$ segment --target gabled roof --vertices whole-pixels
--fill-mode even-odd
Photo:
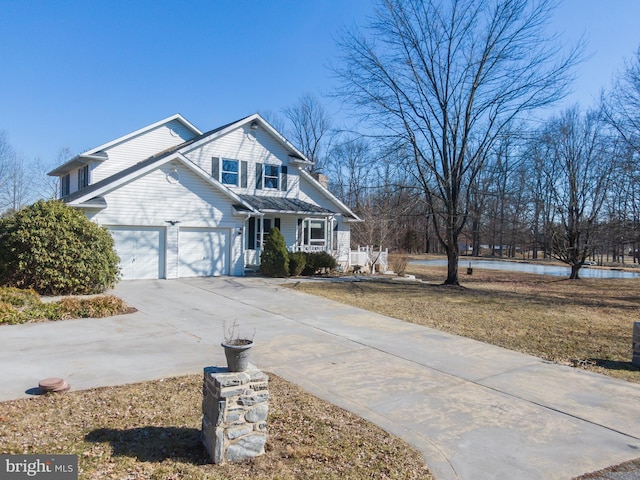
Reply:
[[[255,125],[261,127],[268,133],[288,151],[292,162],[308,165],[314,164],[309,160],[292,144],[263,118],[257,113],[251,115],[217,128],[198,136],[183,144],[179,149],[182,153],[186,153],[230,132],[245,125]]]
[[[51,176],[57,176],[63,174],[72,169],[85,164],[90,160],[96,160],[100,161],[108,159],[104,150],[146,132],[173,121],[178,121],[197,136],[203,135],[201,131],[179,114],[175,114],[171,116],[116,139],[84,152],[76,156],[48,173]]]
[[[141,176],[165,163],[176,160],[183,164],[214,186],[232,200],[237,211],[252,214],[268,212],[307,214],[342,214],[347,221],[361,222],[361,219],[327,189],[302,168],[299,169],[300,175],[325,196],[337,207],[336,212],[298,199],[237,194],[185,157],[186,153],[245,125],[261,127],[280,143],[289,153],[291,161],[299,163],[302,167],[313,164],[295,147],[257,113],[206,132],[202,133],[185,120],[179,115],[172,116],[132,133],[83,153],[52,172],[51,175],[75,162],[84,163],[83,159],[102,160],[107,158],[103,150],[118,143],[174,120],[180,120],[197,135],[182,143],[160,152],[126,169],[63,198],[65,202],[73,206],[84,208],[106,208],[106,202],[101,196],[125,183]]]
[[[108,192],[157,168],[166,163],[173,161],[178,161],[222,192],[232,201],[241,205],[249,211],[254,212],[253,207],[244,201],[240,197],[181,154],[174,151],[170,151],[163,154],[149,158],[98,182],[62,198],[63,201],[72,206],[87,208],[103,208],[107,205],[100,197]]]
[[[348,220],[355,222],[364,222],[358,216],[341,201],[334,195],[325,187],[321,184],[309,173],[305,169],[300,169],[299,172],[301,177],[304,178],[312,184],[315,188],[319,190],[336,205],[341,212],[346,216]]]

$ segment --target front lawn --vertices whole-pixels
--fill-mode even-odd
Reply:
[[[266,454],[241,464],[212,465],[200,440],[202,391],[202,375],[193,375],[136,384],[49,395],[0,403],[0,444],[4,454],[36,454],[61,453],[79,455],[80,479],[146,479],[167,480],[211,479],[399,479],[432,479],[419,453],[402,441],[352,414],[308,394],[298,387],[270,374],[269,387],[270,395]]]

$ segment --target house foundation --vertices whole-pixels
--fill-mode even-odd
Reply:
[[[251,365],[245,372],[229,372],[226,368],[214,367],[205,367],[204,372],[202,412],[202,441],[213,463],[240,462],[263,454],[267,436],[268,394],[268,376],[260,370]]]

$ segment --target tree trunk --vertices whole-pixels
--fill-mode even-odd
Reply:
[[[575,279],[580,279],[579,275],[579,271],[581,267],[581,265],[579,264],[572,264],[571,266],[571,270],[570,279],[574,280]]]
[[[459,248],[457,238],[447,246],[447,255],[448,263],[447,278],[444,283],[444,285],[459,285],[458,269],[459,253]]]
[[[480,233],[479,235],[480,228],[479,221],[474,218],[472,225],[472,256],[476,257],[479,256],[480,250]]]

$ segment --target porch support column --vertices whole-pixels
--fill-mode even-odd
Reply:
[[[332,252],[335,250],[334,247],[334,236],[335,218],[334,216],[330,216],[328,220],[328,239],[329,251]]]
[[[264,216],[261,215],[260,218],[260,253],[262,253],[264,246]]]

